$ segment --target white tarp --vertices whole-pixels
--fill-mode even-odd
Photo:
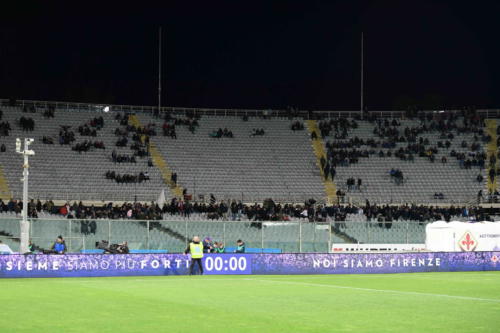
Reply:
[[[426,226],[426,249],[430,251],[447,251],[451,252],[468,251],[496,251],[500,250],[500,222],[477,222],[473,223],[453,221],[448,223],[444,221],[437,221]]]
[[[7,244],[2,244],[4,243],[0,244],[0,254],[12,254],[14,253],[11,249]]]

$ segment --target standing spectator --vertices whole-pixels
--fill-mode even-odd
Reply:
[[[190,254],[191,256],[191,264],[189,268],[190,274],[191,275],[195,274],[194,273],[194,268],[195,264],[197,264],[199,269],[200,275],[203,275],[203,268],[202,263],[203,253],[203,249],[204,247],[198,236],[194,236],[191,243],[188,246],[185,251],[185,254]]]
[[[489,176],[491,184],[492,183],[494,183],[494,181],[496,174],[495,169],[491,168],[489,171]]]
[[[330,164],[328,161],[325,166],[323,171],[325,179],[325,180],[329,178],[328,177],[330,173]]]
[[[336,169],[332,166],[330,169],[330,173],[332,180],[333,181],[335,177],[336,173]]]

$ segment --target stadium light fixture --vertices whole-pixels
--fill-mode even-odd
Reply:
[[[21,150],[21,139],[16,137],[16,153],[22,154],[24,158],[23,169],[23,177],[21,180],[23,183],[23,202],[22,219],[20,222],[20,253],[25,253],[29,251],[30,226],[27,218],[28,212],[28,189],[29,167],[29,156],[34,156],[35,154],[34,150],[29,149],[29,145],[34,142],[34,138],[24,138],[24,148],[25,149]]]

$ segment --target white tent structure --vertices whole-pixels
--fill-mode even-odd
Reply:
[[[448,223],[444,221],[437,221],[426,226],[426,249],[430,251],[443,251],[450,252],[473,251],[500,251],[500,222],[480,222],[472,223],[453,221]]]

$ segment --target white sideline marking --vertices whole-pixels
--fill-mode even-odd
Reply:
[[[308,286],[323,287],[339,289],[359,290],[362,291],[377,292],[395,294],[405,295],[428,296],[440,297],[447,298],[463,300],[482,301],[489,302],[500,303],[500,299],[479,298],[475,297],[461,296],[441,294],[428,293],[420,292],[402,291],[381,289],[377,289],[357,287],[344,286],[325,284],[321,284],[302,282],[283,281],[262,279],[253,279],[249,278],[248,280],[263,282],[267,282],[283,284],[305,285]]]

